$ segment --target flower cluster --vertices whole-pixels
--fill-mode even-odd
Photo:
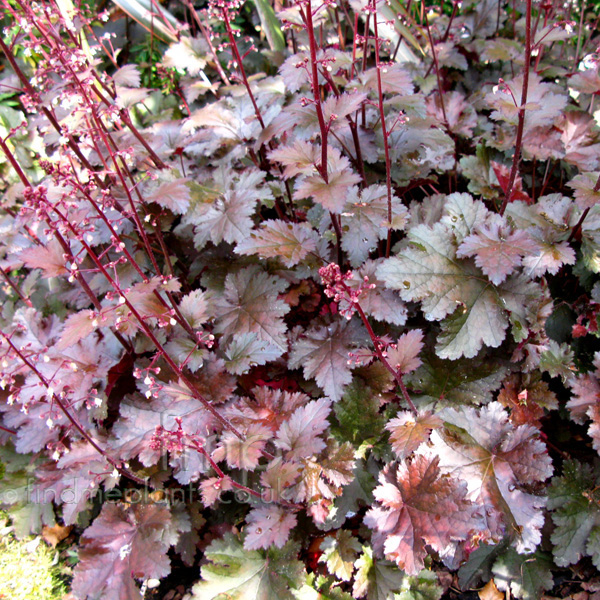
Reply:
[[[340,314],[349,320],[356,310],[356,306],[359,302],[362,294],[369,290],[375,289],[376,285],[370,282],[369,277],[364,276],[358,287],[350,287],[346,282],[352,280],[355,276],[351,270],[343,274],[338,264],[334,263],[328,265],[320,268],[319,272],[322,282],[325,287],[324,294],[335,302],[343,304],[339,309]]]

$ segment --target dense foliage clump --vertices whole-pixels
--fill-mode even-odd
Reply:
[[[186,565],[193,574],[192,598],[384,600],[433,599],[486,585],[486,599],[502,591],[525,600],[536,598],[566,578],[591,579],[600,564],[600,350],[597,315],[600,304],[600,123],[597,19],[585,5],[492,0],[441,4],[343,0],[239,3],[214,0],[201,7],[188,0],[165,7],[122,0],[105,8],[69,2],[4,0],[3,70],[0,85],[1,211],[0,417],[1,505],[8,508],[19,537],[56,524],[76,527],[78,552],[71,590],[77,600],[139,598]]]

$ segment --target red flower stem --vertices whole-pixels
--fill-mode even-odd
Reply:
[[[384,366],[393,376],[399,386],[410,409],[415,415],[418,413],[417,409],[410,397],[404,383],[402,374],[400,373],[392,367],[383,354],[381,350],[381,343],[374,332],[368,319],[362,308],[358,302],[352,304],[356,309],[373,343],[376,355]],[[350,288],[343,282],[342,284],[347,293],[350,294]]]
[[[171,33],[174,38],[179,39],[179,33],[177,30],[167,18],[163,12],[161,5],[155,0],[150,0],[156,11],[151,13],[154,18],[155,16],[160,17],[162,23]]]
[[[311,79],[311,84],[316,111],[319,125],[321,141],[321,163],[318,169],[325,183],[328,184],[328,174],[327,161],[328,145],[327,141],[329,128],[325,121],[321,101],[320,89],[318,79],[317,48],[313,24],[311,0],[307,0],[305,8],[300,7],[300,14],[306,26],[309,41],[310,57]]]
[[[346,119],[348,123],[351,132],[356,153],[355,159],[349,152],[347,152],[350,158],[357,168],[361,177],[363,185],[367,183],[359,137],[358,136],[357,125],[350,115],[346,115]],[[329,73],[323,69],[322,74],[331,87],[334,94],[338,99],[341,95],[339,89]],[[340,143],[341,144],[340,140],[336,137]],[[333,133],[333,134],[335,138],[335,133]]]
[[[584,42],[581,49],[581,55],[585,56],[587,53],[587,47],[590,42],[596,38],[591,34]],[[591,25],[589,29],[590,32],[598,31],[600,24],[600,14],[596,19]],[[595,96],[596,95],[591,95],[592,102]],[[575,73],[577,69],[577,63],[575,66]],[[567,46],[564,46],[560,49],[562,50]],[[579,30],[581,32],[581,25]]]
[[[11,164],[11,165],[17,174],[19,178],[25,187],[32,187],[26,175],[19,164],[12,152],[8,147],[5,140],[0,136],[0,148]]]
[[[198,391],[194,385],[170,356],[157,338],[152,330],[125,295],[119,285],[110,275],[92,248],[81,238],[80,242],[85,249],[88,255],[113,289],[124,299],[124,303],[135,318],[145,333],[155,346],[159,353],[167,363],[171,369],[179,378],[189,390],[191,395],[202,403],[206,410],[212,414],[226,429],[228,429],[241,440],[246,439],[229,420],[219,413],[205,397]],[[76,236],[78,235],[74,227],[58,208],[52,207],[62,221]]]
[[[354,73],[356,58],[357,44],[358,22],[359,16],[357,11],[354,16],[354,33],[353,38],[352,59],[351,68],[349,76],[350,82],[354,77]]]
[[[442,36],[442,41],[445,42],[448,40],[449,35],[453,21],[456,16],[457,12],[458,12],[459,0],[454,0],[453,4],[453,8],[447,27],[443,37]],[[500,8],[500,2],[499,4],[499,10]]]
[[[321,141],[321,164],[316,167],[325,183],[328,184],[328,167],[327,163],[329,126],[325,123],[318,78],[317,48],[314,29],[313,25],[311,0],[307,0],[305,8],[300,7],[300,14],[306,27],[309,41],[310,57],[310,74],[313,97],[319,125]],[[336,234],[336,243],[338,264],[342,264],[343,255],[341,246],[342,234],[341,228],[335,214],[329,212],[334,230]]]
[[[4,269],[0,268],[0,273],[7,283],[24,303],[29,307],[33,307],[31,300],[23,295],[23,294],[19,288],[6,272]]]
[[[142,135],[133,124],[126,109],[121,109],[119,113],[121,118],[129,129],[147,151],[157,168],[162,170],[168,168],[168,167],[157,155]]]
[[[205,457],[213,469],[216,473],[220,480],[227,480],[235,488],[245,492],[257,498],[261,499],[262,495],[258,492],[248,487],[233,480],[230,476],[226,475],[202,445],[195,440],[191,438],[191,448],[194,449]],[[298,505],[282,499],[277,502],[283,506],[295,509],[302,508]],[[276,458],[269,454],[264,452],[263,455],[267,455],[272,459]]]
[[[13,430],[0,425],[0,430],[13,435],[16,435],[17,432]]]
[[[133,124],[126,109],[119,109],[119,115],[125,124],[146,150],[157,168],[163,169],[168,167],[156,154]],[[72,81],[77,83],[83,98],[87,101],[89,107],[93,104],[87,93],[88,89],[82,83],[74,72],[70,63],[64,58],[63,52],[56,52],[65,68],[71,73]],[[37,29],[48,44],[52,47],[52,42],[63,43],[60,35],[57,31],[47,32],[35,18],[34,14],[30,12],[29,16],[33,21]],[[98,87],[90,86],[93,91],[104,104],[109,107],[113,105],[111,102],[103,96]],[[92,70],[98,85],[110,92],[94,70]],[[25,11],[25,6],[19,4]],[[54,37],[51,41],[50,36]]]
[[[102,138],[104,144],[112,160],[116,174],[120,180],[127,197],[131,210],[131,216],[135,224],[142,241],[147,254],[152,264],[156,274],[160,276],[161,272],[143,225],[139,217],[133,198],[126,182],[125,177],[114,153],[111,148],[107,138],[102,129],[99,125],[96,129]],[[95,106],[92,106],[92,115],[97,125],[100,119],[96,114]],[[130,172],[124,160],[121,158],[125,171]]]
[[[230,42],[230,45],[241,77],[254,109],[255,115],[262,129],[265,130],[265,124],[259,107],[257,103],[249,82],[243,64],[243,57],[240,55],[235,34],[232,29],[227,8],[221,7],[222,16]],[[292,216],[295,220],[295,213],[293,206],[291,193],[288,186],[286,186]],[[285,219],[285,213],[276,200],[276,209],[280,218]],[[262,148],[258,154],[263,157]],[[280,174],[282,171],[281,166],[279,168]],[[190,5],[189,0],[187,0],[188,7]]]
[[[517,130],[513,160],[508,182],[505,196],[499,212],[503,215],[511,197],[521,157],[525,114],[525,105],[527,101],[532,44],[531,35],[531,24],[532,0],[526,0],[526,34],[522,91],[518,117]]]
[[[86,27],[88,32],[94,39],[98,45],[103,50],[105,55],[110,61],[115,69],[119,69],[119,66],[115,55],[114,50],[111,43],[111,48],[109,49],[98,36],[93,28],[90,23],[86,23]]]
[[[370,24],[370,13],[367,14],[365,21],[364,34],[363,49],[362,66],[362,70],[363,74],[366,71],[368,58],[368,43],[370,36],[369,30]]]
[[[366,71],[367,66],[368,52],[368,42],[370,38],[369,28],[370,22],[370,13],[367,13],[366,19],[365,19],[363,48],[362,67],[362,74]],[[365,128],[366,126],[366,109],[364,103],[361,109],[361,115],[362,127]]]
[[[141,485],[145,485],[146,481],[142,479],[126,468],[122,466],[120,462],[114,459],[101,447],[94,441],[75,417],[71,413],[58,395],[53,392],[51,396],[54,403],[56,403],[67,418],[84,439],[116,469],[120,473],[124,476]],[[0,334],[7,342],[23,363],[35,374],[46,389],[50,388],[49,383],[41,372],[40,373],[32,362],[14,345],[9,336],[0,330]]]
[[[228,87],[231,83],[221,65],[215,48],[212,42],[210,35],[208,31],[202,22],[199,15],[190,0],[184,0],[184,3],[191,13],[208,45],[214,61],[216,69],[224,84]]]
[[[180,324],[187,332],[193,341],[196,341],[194,332],[188,322],[181,314],[177,305],[170,292],[166,293],[172,306],[169,306],[155,289],[154,293],[160,302],[167,308],[174,310]],[[160,276],[161,272],[156,261],[148,237],[144,237],[145,231],[136,210],[132,207],[132,221],[140,233],[145,244],[147,253],[155,269],[156,274]],[[112,159],[118,174],[123,182],[119,167],[108,144],[109,141],[117,152],[117,147],[109,133],[103,126],[102,121],[93,113],[97,125],[103,129],[103,141]],[[173,270],[163,238],[158,226],[155,231],[160,247],[171,275],[174,276]],[[141,204],[144,202],[131,172],[123,160],[123,167]],[[119,237],[108,222],[95,202],[86,194],[89,200],[108,226],[116,240]],[[125,249],[123,249],[131,263],[145,281],[149,281],[134,260]],[[91,136],[96,145],[97,151],[107,171],[111,170],[102,157],[102,153],[96,142],[95,136]],[[123,183],[130,205],[134,206],[129,188]],[[119,207],[121,211],[125,216],[123,209]]]
[[[343,254],[341,245],[342,235],[342,231],[340,223],[337,215],[330,211],[329,213],[330,217],[336,236],[336,245],[338,264],[342,265],[343,259]]]
[[[154,293],[157,298],[166,308],[174,310],[179,323],[186,331],[190,336],[193,341],[196,341],[195,334],[193,330],[181,313],[175,300],[170,292],[166,292],[170,302],[170,307],[155,289]],[[155,232],[160,247],[171,275],[174,277],[172,265],[169,258],[167,249],[159,227],[155,227]],[[126,171],[129,179],[132,183],[132,188],[135,190],[141,205],[144,201],[136,185],[134,178],[125,162],[123,166]],[[144,281],[148,281],[147,277],[142,273],[134,259],[127,253],[128,258],[141,276]],[[154,256],[150,245],[149,255],[153,263],[157,275],[161,277],[161,273],[155,260],[152,260]],[[135,216],[133,221],[139,231],[139,226],[144,227],[137,216],[137,212],[134,208],[133,212]],[[127,192],[131,205],[133,202],[130,193],[125,184],[124,186]],[[115,238],[118,239],[116,232],[109,226]],[[149,244],[149,240],[146,236],[145,242]],[[88,197],[89,201],[95,204],[93,200]],[[108,136],[108,140],[112,141],[112,137]],[[99,211],[99,207],[95,206],[96,210]],[[127,250],[123,249],[124,253]]]
[[[44,245],[39,238],[31,229],[26,223],[21,223],[20,225],[26,233],[30,240],[35,244],[39,246],[44,246]],[[4,207],[3,210],[9,215],[16,219],[17,215],[12,209],[8,207]]]
[[[433,60],[432,64],[435,68],[437,82],[438,92],[440,99],[440,104],[446,129],[449,130],[448,120],[445,108],[443,88],[441,82],[439,64],[431,31],[427,15],[425,15],[425,26],[427,31],[429,42],[431,47]]]
[[[161,304],[169,310],[174,310],[176,314],[178,322],[187,332],[193,341],[197,341],[193,330],[187,321],[181,314],[175,300],[170,292],[166,292],[170,302],[169,305],[160,294],[158,290],[154,290],[153,293]],[[79,181],[75,170],[74,170],[76,181],[69,179],[69,183],[79,190],[82,195],[88,200],[107,227],[115,240],[119,239],[119,235],[114,229],[110,221],[96,202],[84,189]],[[131,264],[138,273],[144,282],[148,283],[149,279],[125,246],[120,249],[127,259],[129,264]],[[163,242],[161,246],[164,252],[168,252]],[[163,238],[159,238],[159,243],[162,239]]]
[[[227,8],[223,7],[221,8],[223,20],[230,42],[231,47],[237,64],[237,67],[242,78],[243,83],[248,93],[254,109],[256,117],[260,124],[262,129],[264,129],[265,125],[259,108],[252,91],[243,66],[243,60],[240,55],[235,36],[230,24]]]
[[[395,48],[391,58],[392,62],[396,61],[397,54],[400,48],[402,42],[404,38],[402,32],[399,36],[398,41]],[[412,0],[408,0],[404,9],[404,12],[407,22],[411,15],[410,14]],[[412,18],[413,24],[416,29],[418,27]]]
[[[403,374],[398,374],[398,376],[396,379],[402,392],[404,398],[413,413],[417,416],[418,412],[414,404],[411,399],[405,384],[403,380]]]
[[[72,164],[73,172],[77,178],[79,185],[77,186],[80,190],[92,204],[111,232],[116,240],[120,238],[105,217],[102,210],[97,206],[95,202],[83,189],[77,176],[76,170]],[[173,309],[180,318],[180,323],[191,335],[195,342],[195,339],[193,331],[187,322],[181,315],[177,306],[172,297],[167,293]],[[174,275],[171,263],[159,228],[155,229],[162,252],[171,274]],[[103,140],[105,143],[110,142],[113,147],[115,152],[118,152],[118,148],[111,136],[104,126],[100,119],[96,119],[97,126],[102,128],[104,133]],[[106,171],[111,172],[110,168],[104,159],[102,151],[97,142],[96,135],[90,136],[94,143],[97,154],[102,162]],[[123,250],[132,265],[146,283],[148,279],[125,247]],[[143,200],[137,188],[137,184],[125,162],[123,166],[132,185],[132,189],[135,189],[141,204],[143,204]],[[122,206],[115,201],[115,207],[122,213],[124,217],[133,222],[134,226],[139,229],[138,223],[142,223],[141,222],[127,216]],[[168,305],[156,290],[154,293],[162,304],[168,308]],[[125,190],[131,202],[132,201],[129,188],[125,186]],[[156,262],[152,261],[153,253],[150,245],[149,256],[154,265]],[[110,148],[106,146],[110,156],[114,158]],[[158,276],[160,274],[157,264],[155,270]],[[92,129],[88,121],[88,126],[92,132]],[[133,214],[137,215],[137,211],[133,211]]]
[[[115,240],[119,240],[119,234],[115,231],[111,222],[106,216],[103,210],[91,196],[84,189],[80,182],[75,169],[73,169],[73,173],[75,174],[76,180],[68,179],[66,180],[74,187],[87,199],[106,226]],[[148,282],[148,278],[144,273],[139,265],[125,246],[121,250],[131,265],[141,277],[144,282]]]
[[[79,270],[78,269],[73,275],[98,312],[102,311],[102,306],[99,300]],[[54,233],[57,240],[63,249],[63,251],[71,262],[75,262],[70,246],[68,243],[59,232],[55,230]],[[128,354],[133,355],[134,351],[131,345],[118,331],[114,330],[112,333]]]
[[[392,211],[392,194],[391,171],[391,159],[389,149],[388,133],[386,128],[386,124],[384,108],[379,47],[378,25],[377,12],[377,0],[372,0],[372,5],[371,10],[374,15],[374,36],[375,48],[376,70],[378,94],[378,105],[382,130],[384,148],[386,171],[387,205],[387,218],[389,223],[386,244],[386,258],[389,258],[391,250],[391,233]]]
[[[8,147],[3,139],[0,136],[0,147],[17,173],[22,182],[26,187],[33,188],[27,177],[21,168],[13,154]],[[100,311],[102,307],[100,302],[89,286],[81,273],[78,270],[75,274],[76,279],[96,309]],[[52,223],[47,221],[54,233],[55,237],[65,253],[72,262],[74,261],[73,255],[70,247],[68,243],[59,232],[52,227]],[[119,332],[115,331],[114,335],[128,353],[132,353],[131,345],[123,338]]]
[[[261,494],[258,492],[233,480],[232,478],[225,474],[215,461],[213,459],[203,446],[196,441],[192,439],[192,444],[189,446],[205,457],[217,475],[222,480],[228,480],[234,488],[242,490],[255,497],[261,498]]]
[[[334,20],[331,16],[332,12],[335,19],[337,30],[338,38],[338,42],[341,52],[345,51],[345,37],[343,33],[338,11],[336,7],[330,11],[330,16],[332,23]]]
[[[50,109],[49,109],[38,99],[37,94],[26,75],[21,70],[12,53],[8,48],[0,35],[0,47],[8,60],[14,72],[15,72],[24,88],[30,96],[32,100],[36,100],[40,111],[44,114],[56,131],[61,135],[64,133],[58,121]],[[101,189],[105,189],[107,186],[95,171],[93,167],[82,153],[77,144],[69,132],[66,134],[67,144],[81,162],[83,166],[87,168],[97,184]]]
[[[566,242],[571,242],[579,233],[581,229],[583,223],[585,219],[589,213],[592,207],[587,207],[583,212],[579,220],[572,230]],[[594,193],[600,191],[600,174],[593,189]]]
[[[42,26],[39,21],[35,19],[35,14],[29,10],[28,16],[34,22],[37,29],[49,46],[57,48],[56,56],[58,55],[63,66],[70,72],[72,81],[76,83],[83,97],[90,106],[94,105],[88,95],[88,90],[79,79],[73,70],[71,64],[64,57],[62,52],[58,51],[62,42],[59,32],[55,30],[47,31]],[[126,110],[120,109],[119,114],[122,120],[125,124],[146,150],[158,169],[163,169],[168,167],[156,154],[133,124]],[[92,73],[96,80],[98,86],[90,86],[93,91],[102,103],[103,102],[108,108],[114,105],[100,92],[100,86],[104,89],[112,96],[111,92],[100,78],[93,68]],[[78,45],[78,41],[70,34],[70,38],[74,39],[74,43]],[[26,12],[27,7],[19,3],[22,9]],[[55,46],[58,42],[59,46]]]

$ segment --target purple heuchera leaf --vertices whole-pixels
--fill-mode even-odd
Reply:
[[[539,429],[528,425],[515,426],[509,421],[508,414],[499,402],[492,402],[478,411],[474,408],[446,409],[437,414],[447,424],[445,429],[437,429],[430,434],[433,448],[440,459],[440,468],[444,471],[464,478],[468,484],[469,498],[485,509],[484,535],[496,540],[508,535],[514,537],[514,544],[518,552],[533,552],[541,539],[540,529],[544,522],[543,508],[547,498],[524,491],[523,487],[545,481],[552,474],[553,468],[545,446],[539,438]]]
[[[101,592],[103,600],[141,600],[142,596],[133,578],[160,578],[168,575],[171,569],[167,553],[170,544],[165,541],[164,537],[171,520],[171,514],[168,508],[155,504],[133,504],[129,505],[105,503],[102,511],[90,527],[86,529],[81,539],[80,561],[75,568],[72,590],[78,599],[97,598]]]
[[[311,197],[329,211],[336,213],[341,213],[344,206],[346,197],[350,188],[361,181],[360,176],[352,171],[349,160],[334,148],[329,148],[327,164],[327,182],[319,171],[315,174],[305,175],[297,185],[294,194],[294,199],[302,199]]]
[[[489,278],[494,285],[500,285],[515,269],[521,265],[523,257],[534,251],[536,247],[527,232],[523,230],[513,231],[503,223],[502,217],[491,218],[488,223],[476,228],[475,232],[465,238],[457,249],[456,257],[475,257],[475,263]]]
[[[315,252],[319,238],[315,231],[307,223],[291,223],[280,220],[268,220],[263,222],[259,228],[251,231],[247,237],[238,243],[235,249],[236,253],[246,255],[257,254],[264,258],[278,257],[286,267],[293,267],[310,253]]]
[[[274,504],[251,510],[247,517],[246,536],[244,543],[244,548],[248,550],[267,549],[272,546],[282,548],[288,540],[290,532],[296,525],[297,521],[295,514],[288,509]]]
[[[94,311],[90,310],[83,310],[69,315],[65,321],[64,327],[59,341],[55,347],[58,350],[63,350],[83,339],[93,332],[98,325],[98,321],[96,320]]]
[[[265,272],[255,267],[249,267],[234,274],[229,274],[225,281],[225,289],[223,295],[213,295],[215,310],[218,317],[215,329],[216,333],[223,333],[228,337],[250,332],[256,333],[259,340],[266,341],[280,356],[287,348],[287,341],[285,334],[287,327],[282,318],[291,308],[277,296],[287,287],[287,282],[280,278],[271,276]]]
[[[262,451],[272,436],[271,430],[263,424],[254,422],[250,424],[244,431],[245,439],[241,440],[230,431],[226,431],[222,436],[220,441],[211,457],[216,461],[226,460],[229,466],[246,470],[252,470],[256,468],[262,455]]]
[[[386,288],[382,281],[377,278],[376,271],[379,265],[384,259],[378,260],[368,260],[364,262],[356,274],[346,283],[352,291],[361,288],[360,299],[360,305],[366,315],[378,320],[398,325],[404,325],[407,317],[407,307],[395,291]],[[348,299],[341,299],[339,305],[340,311],[348,310],[352,311]]]
[[[391,432],[390,439],[390,443],[396,455],[401,459],[405,459],[416,450],[423,443],[428,441],[432,430],[441,426],[442,422],[440,418],[428,411],[421,411],[416,415],[409,411],[401,411],[398,416],[387,423],[385,429]]]
[[[243,397],[239,399],[233,404],[227,406],[224,413],[232,423],[241,426],[248,426],[253,422],[261,423],[267,426],[274,432],[278,430],[282,423],[288,419],[297,409],[304,406],[311,401],[309,396],[301,392],[291,392],[265,387],[256,387],[251,390],[253,398]]]
[[[162,182],[146,196],[146,201],[151,202],[155,202],[161,206],[170,210],[176,214],[183,214],[187,212],[190,204],[190,190],[187,184],[189,180],[185,178],[170,180]]]
[[[592,208],[600,202],[600,191],[595,190],[596,185],[600,176],[600,172],[586,172],[578,175],[571,180],[567,185],[575,190],[574,195],[576,204],[578,205],[581,210]]]
[[[44,277],[58,277],[66,275],[68,271],[65,264],[64,252],[57,241],[53,240],[44,245],[35,246],[26,249],[21,252],[19,256],[20,260],[24,262],[27,267],[32,268],[38,268],[42,269]]]
[[[340,399],[346,386],[352,379],[351,370],[348,364],[348,353],[351,348],[352,341],[356,340],[356,329],[352,324],[336,321],[332,325],[313,328],[307,331],[306,335],[295,343],[290,354],[289,364],[290,368],[296,368],[302,365],[305,377],[314,377],[317,383],[329,397],[336,401]]]
[[[407,374],[417,369],[421,364],[421,360],[418,356],[423,347],[423,331],[415,329],[408,332],[400,336],[397,343],[391,346],[386,349],[387,357],[389,364],[398,372],[402,374]]]
[[[309,403],[305,406],[297,409],[286,422],[282,424],[277,434],[276,445],[286,451],[287,460],[302,458],[320,452],[325,446],[325,442],[318,437],[328,428],[327,418],[331,409],[331,400],[323,398]]]
[[[320,157],[320,149],[318,145],[302,140],[295,140],[290,146],[281,146],[273,150],[269,154],[269,159],[278,162],[285,167],[283,173],[283,178],[289,178],[307,171],[319,161]]]
[[[468,539],[474,524],[473,517],[475,507],[467,498],[466,484],[440,472],[438,457],[417,456],[412,461],[387,465],[379,476],[380,485],[373,491],[378,505],[367,512],[364,523],[374,530],[372,541],[375,551],[392,560],[409,575],[416,575],[424,566],[424,560],[427,554],[425,547],[429,546],[441,554],[447,554],[461,542]]]

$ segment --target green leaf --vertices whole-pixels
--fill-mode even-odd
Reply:
[[[382,433],[384,418],[379,413],[379,400],[375,392],[359,378],[355,378],[345,390],[341,400],[334,405],[334,411],[339,425],[332,427],[332,434],[342,441],[349,441],[358,446],[366,440],[374,438]]]
[[[594,528],[590,534],[588,539],[588,543],[586,548],[587,554],[592,557],[592,561],[596,567],[596,568],[600,568],[600,528]]]
[[[454,193],[447,196],[444,208],[445,216],[440,220],[452,229],[458,244],[459,244],[469,235],[473,233],[476,226],[481,226],[491,214],[487,209],[482,201],[474,201],[470,194],[464,193]]]
[[[539,551],[532,554],[518,554],[514,549],[508,549],[496,562],[492,569],[495,583],[499,590],[504,591],[509,589],[513,596],[521,600],[538,600],[541,596],[543,591],[550,589],[554,583],[551,570],[553,562],[548,555]]]
[[[17,453],[10,444],[0,446],[0,468],[2,472],[0,492],[0,506],[10,507],[10,515],[13,522],[14,532],[17,538],[21,539],[33,533],[40,533],[43,525],[55,525],[54,510],[51,499],[44,503],[35,500],[45,499],[43,491],[39,493],[33,487],[36,482],[35,474],[40,465],[41,461],[34,461],[31,454],[25,454]]]
[[[569,345],[565,343],[559,344],[553,340],[550,340],[548,347],[541,355],[539,365],[539,370],[548,372],[551,377],[560,376],[565,382],[568,377],[572,375],[575,368],[573,362],[574,358],[574,354]]]
[[[596,567],[600,566],[600,550],[598,543],[600,532],[600,495],[597,490],[600,479],[600,474],[597,469],[593,470],[591,466],[575,460],[568,460],[564,463],[562,476],[553,478],[548,491],[549,497],[548,504],[555,527],[551,540],[554,545],[553,552],[556,564],[563,567],[578,562],[583,555],[590,555]]]
[[[340,528],[344,523],[346,519],[356,514],[362,507],[371,505],[373,501],[373,496],[372,492],[377,483],[375,477],[367,470],[363,460],[356,460],[352,481],[344,487],[341,495],[335,498],[333,506],[329,509],[329,513],[326,520],[318,525],[321,530],[327,531]]]
[[[571,308],[566,304],[560,304],[554,308],[552,314],[546,319],[545,328],[548,337],[560,344],[566,342],[571,338],[573,325],[576,323],[576,316]]]
[[[344,581],[349,581],[352,577],[354,570],[354,562],[361,546],[357,539],[345,530],[341,529],[337,531],[335,538],[328,537],[322,542],[321,547],[323,553],[318,562],[326,562],[329,573]]]
[[[352,600],[352,596],[337,587],[333,587],[331,581],[327,578],[321,575],[315,578],[315,574],[310,574],[305,585],[300,590],[292,592],[297,600]]]
[[[504,539],[501,543],[494,545],[480,544],[469,556],[467,562],[462,565],[458,572],[459,584],[463,590],[478,584],[482,581],[488,581],[491,577],[491,568],[499,553],[505,549],[508,543],[508,539]]]
[[[383,262],[375,274],[390,288],[398,290],[404,301],[421,301],[425,318],[430,321],[441,321],[442,330],[439,336],[436,351],[441,358],[456,359],[462,357],[473,358],[484,345],[497,348],[504,340],[509,323],[513,325],[513,334],[519,342],[526,334],[528,321],[535,318],[527,308],[542,295],[540,286],[524,275],[513,275],[498,285],[494,285],[472,260],[457,257],[458,246],[479,227],[492,222],[503,224],[502,219],[493,216],[481,201],[475,201],[467,193],[455,193],[446,197],[443,216],[439,222],[431,226],[424,224],[411,228],[399,254]]]
[[[403,580],[400,593],[394,596],[394,600],[438,600],[442,596],[443,590],[439,584],[435,573],[428,570],[422,570],[417,576],[406,576]]]
[[[411,396],[423,402],[435,402],[444,405],[484,404],[492,400],[492,395],[501,385],[503,380],[507,373],[507,369],[497,360],[489,360],[485,355],[474,359],[460,359],[453,361],[441,359],[432,353],[421,355],[423,364],[414,372],[405,377],[406,384],[413,391]]]
[[[394,596],[394,592],[400,590],[404,579],[404,573],[391,562],[386,560],[379,560],[374,557],[372,548],[363,545],[363,552],[360,558],[356,561],[355,566],[357,570],[353,587],[353,596],[356,598],[362,598],[366,596],[368,600],[391,600]]]
[[[244,549],[241,540],[229,533],[222,538],[213,541],[205,551],[205,556],[209,562],[201,568],[202,581],[195,584],[192,591],[193,600],[294,600],[296,596],[293,591],[301,587],[307,577],[303,565],[297,559],[299,547],[290,541],[280,550],[274,548],[267,551],[248,551]]]
[[[268,0],[254,0],[255,5],[260,19],[261,25],[271,49],[275,51],[282,52],[286,50],[286,44],[279,20],[278,20],[272,7]]]

